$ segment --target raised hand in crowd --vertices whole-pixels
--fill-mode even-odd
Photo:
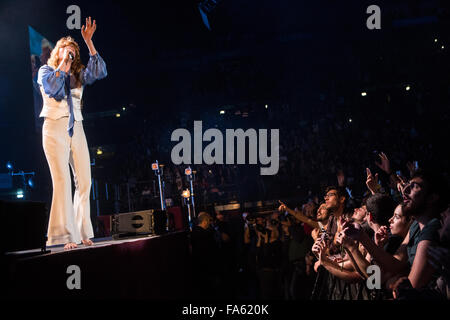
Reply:
[[[390,161],[389,160],[385,153],[381,152],[379,155],[379,156],[381,160],[380,162],[375,162],[376,165],[388,175],[392,174],[391,173]]]
[[[358,244],[357,241],[353,240],[353,239],[346,235],[344,231],[341,231],[336,238],[336,243],[343,246],[347,249],[356,249],[358,248]]]
[[[308,214],[312,214],[310,216],[314,216],[314,206],[312,202],[308,203],[303,206],[304,211],[306,212],[303,212],[297,209],[293,210],[287,207],[284,203],[279,200],[280,205],[278,209],[281,212],[287,212],[298,220],[302,222],[307,224],[313,228],[319,228],[319,224],[314,220],[310,218]]]
[[[282,212],[286,212],[288,208],[284,203],[279,200],[280,205],[278,209],[278,211]]]
[[[314,255],[317,257],[315,258],[319,258],[320,247],[320,243],[324,241],[322,240],[324,239],[318,238],[313,245],[311,250]]]
[[[359,241],[362,234],[364,232],[360,224],[341,218],[341,220],[342,232],[348,237],[354,240]]]
[[[375,176],[372,174],[370,169],[368,168],[366,168],[367,179],[366,180],[366,184],[370,192],[373,194],[378,193],[381,188],[381,187],[378,183],[378,173],[375,174]]]
[[[342,171],[341,169],[337,171],[337,176],[336,174],[337,178],[338,184],[340,187],[344,187],[345,185],[345,175],[343,171],[343,169]]]
[[[408,161],[406,164],[407,167],[410,175],[410,177],[412,177],[414,173],[418,168],[418,162],[416,161],[410,162],[412,161]]]
[[[397,181],[397,188],[400,193],[403,194],[403,190],[407,184],[407,179],[399,175],[396,175]]]

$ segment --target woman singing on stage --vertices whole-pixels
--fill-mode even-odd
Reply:
[[[81,64],[79,47],[72,37],[65,37],[60,39],[53,50],[47,64],[39,68],[38,81],[43,99],[43,107],[40,117],[45,117],[42,134],[43,138],[43,147],[51,173],[53,188],[52,202],[49,221],[47,245],[65,244],[64,249],[73,249],[81,242],[85,245],[92,245],[90,238],[94,237],[90,214],[90,204],[89,200],[91,184],[90,157],[82,122],[81,102],[84,86],[92,83],[107,76],[106,65],[94,47],[92,37],[96,29],[96,21],[91,22],[90,16],[81,29],[82,36],[89,50],[90,58],[86,68]],[[69,168],[69,163],[73,173],[75,186],[75,193],[72,203],[72,186]]]

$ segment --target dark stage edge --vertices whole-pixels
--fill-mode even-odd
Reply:
[[[181,231],[162,235],[114,240],[110,238],[94,239],[94,245],[87,247],[81,244],[76,249],[64,250],[63,246],[54,246],[46,248],[52,252],[38,255],[39,250],[33,250],[11,253],[7,255],[3,281],[9,293],[9,298],[16,299],[121,299],[133,299],[174,300],[190,298],[190,261],[188,233]],[[71,264],[80,267],[81,289],[74,289],[70,290],[67,286],[67,280],[73,274],[66,272]]]

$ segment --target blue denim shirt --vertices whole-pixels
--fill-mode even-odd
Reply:
[[[44,92],[51,100],[44,96],[44,114],[48,111],[51,114],[50,110],[59,110],[56,112],[60,117],[62,112],[67,115],[67,107],[68,105],[69,121],[68,133],[71,137],[73,133],[73,125],[75,117],[74,112],[74,105],[70,85],[70,74],[60,70],[58,68],[54,70],[50,65],[44,65],[39,70],[37,83],[42,87]],[[95,55],[91,56],[86,67],[81,72],[81,80],[82,86],[89,85],[100,79],[105,78],[107,75],[106,65],[104,61],[97,52]],[[81,110],[79,105],[81,102],[81,93],[79,98],[77,101],[77,113],[81,118]],[[61,102],[67,96],[67,105],[60,106],[59,102]],[[58,71],[60,73],[59,77],[55,76]],[[54,109],[45,109],[49,107]]]
[[[54,70],[51,66],[44,65],[39,70],[37,83],[43,86],[45,93],[51,98],[58,100],[63,100],[66,94],[64,84],[65,86],[65,78],[69,74],[58,69]],[[105,62],[97,52],[95,55],[91,56],[86,67],[81,72],[81,79],[82,85],[89,85],[107,76],[107,71]],[[56,77],[56,72],[60,73],[60,77]]]

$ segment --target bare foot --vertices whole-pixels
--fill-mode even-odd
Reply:
[[[77,248],[77,244],[75,243],[70,242],[66,244],[65,243],[64,250],[68,250],[72,249]]]
[[[82,240],[82,242],[85,246],[89,246],[93,245],[93,242],[89,239],[85,240]]]

